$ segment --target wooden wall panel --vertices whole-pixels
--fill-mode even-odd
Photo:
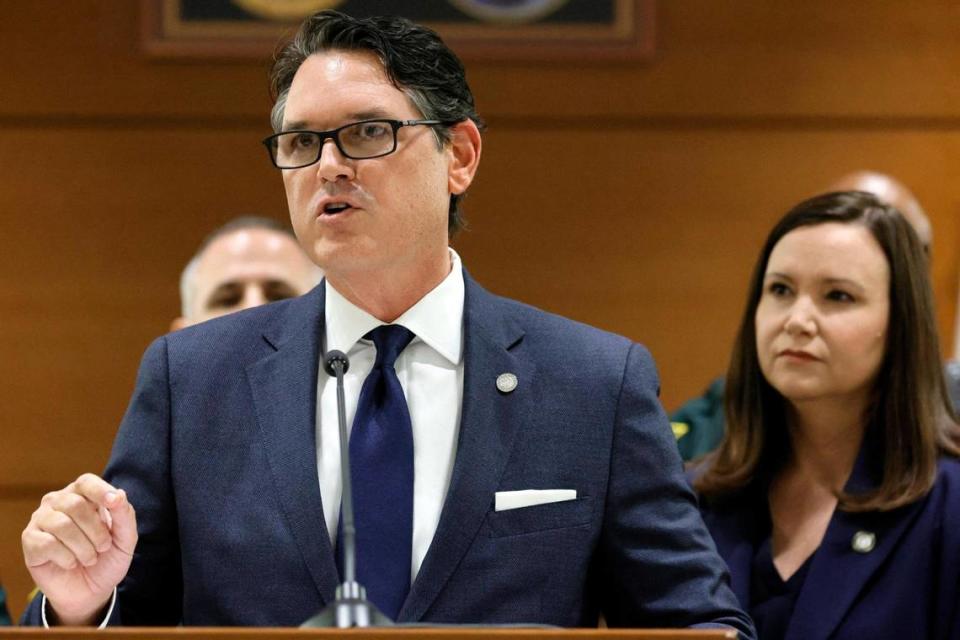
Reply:
[[[180,271],[205,233],[223,220],[251,211],[283,218],[285,205],[280,180],[252,131],[214,132],[192,129],[162,130],[138,129],[64,130],[7,129],[0,151],[0,165],[10,167],[9,183],[0,193],[0,210],[19,213],[0,218],[4,249],[0,258],[0,298],[5,310],[0,345],[8,372],[15,372],[0,389],[0,398],[12,410],[9,431],[16,442],[29,441],[31,434],[43,433],[51,439],[43,455],[24,456],[15,448],[0,453],[0,482],[61,483],[83,470],[100,469],[131,390],[139,356],[152,338],[165,332],[178,312],[177,285]],[[43,166],[43,181],[36,179],[37,167]]]
[[[718,3],[696,0],[658,2],[658,54],[651,62],[566,65],[467,63],[481,110],[490,120],[480,173],[465,205],[472,228],[454,242],[472,273],[491,290],[643,341],[657,358],[668,408],[701,390],[725,365],[753,259],[767,229],[787,208],[850,169],[871,168],[896,174],[914,189],[929,211],[935,231],[933,275],[941,329],[949,344],[957,290],[960,188],[956,161],[960,147],[960,6],[941,0],[870,3],[828,0]],[[265,61],[156,61],[138,52],[138,3],[109,0],[0,0],[0,338],[0,404],[4,409],[0,470],[0,573],[18,613],[28,581],[19,556],[19,534],[40,495],[87,470],[100,470],[132,387],[140,354],[177,313],[177,274],[205,233],[232,216],[249,213],[286,217],[282,186],[258,142],[267,133]]]

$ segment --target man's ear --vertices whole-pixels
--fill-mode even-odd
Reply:
[[[189,325],[188,324],[186,318],[181,316],[174,319],[171,323],[170,327],[170,331],[176,331],[185,327]]]
[[[448,187],[451,194],[463,194],[470,185],[478,168],[481,154],[481,135],[475,123],[470,118],[458,123],[449,129],[451,137],[450,143],[451,159],[449,167]]]

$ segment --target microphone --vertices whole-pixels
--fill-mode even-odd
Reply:
[[[338,350],[331,350],[326,355],[324,361],[324,368],[327,374],[338,379],[338,392],[342,387],[342,375],[348,371],[349,367],[349,360],[346,354]],[[343,418],[342,412],[339,417]],[[338,409],[341,407],[338,404]]]
[[[352,488],[347,432],[345,418],[344,375],[349,367],[349,360],[346,354],[337,350],[330,350],[324,357],[324,370],[331,376],[335,376],[337,381],[337,412],[338,416],[342,487],[341,518],[341,535],[340,544],[343,551],[343,582],[337,587],[335,600],[317,614],[303,623],[300,628],[338,628],[386,626],[395,624],[371,602],[367,600],[365,590],[356,580],[356,532],[353,513]]]

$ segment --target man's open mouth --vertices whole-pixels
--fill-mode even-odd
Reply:
[[[324,214],[333,215],[339,214],[351,208],[351,205],[344,203],[329,203],[323,207]]]

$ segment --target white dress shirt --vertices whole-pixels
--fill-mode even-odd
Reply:
[[[463,388],[463,338],[464,282],[460,257],[450,248],[452,268],[447,278],[392,323],[406,327],[416,336],[396,360],[395,368],[406,398],[411,419],[414,450],[414,488],[411,581],[415,578],[434,536],[451,477],[459,428]],[[349,302],[327,282],[326,286],[324,351],[336,349],[349,355],[349,368],[344,377],[347,431],[352,428],[361,388],[375,361],[376,350],[372,341],[362,338],[366,333],[384,323]],[[324,371],[321,357],[318,380],[316,430],[318,471],[324,515],[331,541],[335,546],[342,490],[336,396],[336,379]]]

